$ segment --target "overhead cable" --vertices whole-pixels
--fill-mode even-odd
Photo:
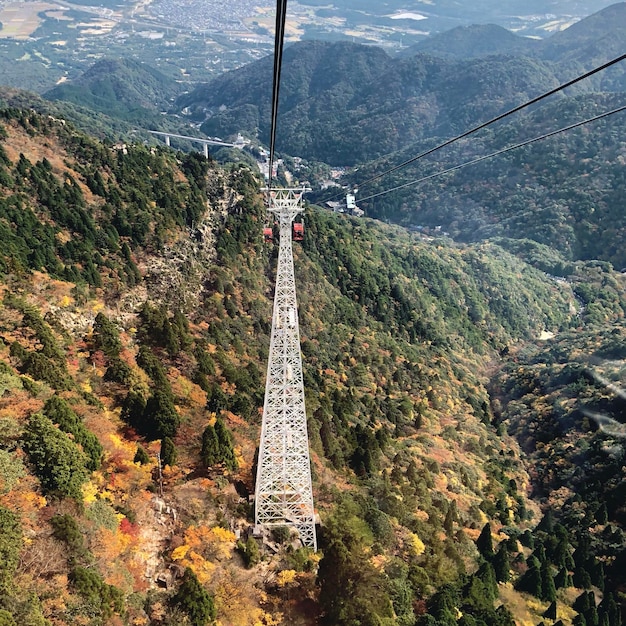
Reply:
[[[557,87],[538,96],[499,115],[473,128],[415,156],[372,177],[364,181],[359,183],[359,188],[364,186],[410,164],[478,131],[483,129],[490,125],[507,117],[583,80],[605,69],[626,59],[626,53],[607,62],[573,79],[562,84]],[[342,195],[342,193],[332,196],[329,200]]]
[[[275,142],[279,99],[280,79],[282,63],[283,46],[286,16],[287,0],[277,0],[276,28],[275,33],[274,57],[273,80],[270,143],[269,172],[268,187],[271,189],[275,146]]]
[[[576,123],[508,147],[449,168],[386,190],[360,199],[360,202],[362,202],[405,188],[454,171],[513,150],[573,129],[583,125],[626,110],[626,105]]]

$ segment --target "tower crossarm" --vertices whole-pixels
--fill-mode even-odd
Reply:
[[[315,525],[301,355],[292,245],[292,224],[295,217],[302,212],[302,196],[306,189],[273,189],[269,191],[269,210],[274,213],[279,224],[280,236],[272,325],[255,493],[255,523],[257,529],[286,525],[297,529],[303,545],[316,550]]]

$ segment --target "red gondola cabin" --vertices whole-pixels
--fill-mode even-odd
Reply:
[[[304,235],[304,227],[303,223],[295,222],[294,221],[293,228],[293,237],[294,241],[303,241]]]
[[[273,238],[273,231],[271,227],[265,227],[263,230],[264,241],[267,243],[272,242]]]

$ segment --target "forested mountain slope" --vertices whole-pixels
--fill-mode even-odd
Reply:
[[[155,117],[161,111],[168,110],[173,100],[181,91],[181,87],[177,82],[151,67],[128,59],[121,60],[105,59],[97,62],[75,81],[58,85],[44,94],[46,99],[67,101],[111,116],[146,125],[146,117]]]
[[[522,117],[520,121],[496,125],[467,140],[456,144],[362,188],[360,205],[370,216],[391,220],[410,226],[438,227],[461,241],[475,241],[496,236],[531,239],[556,249],[567,259],[605,259],[621,269],[626,266],[626,255],[623,245],[625,218],[622,208],[626,138],[623,112],[435,178],[368,200],[366,198],[497,151],[623,106],[626,99],[624,94],[598,94],[565,99],[550,103]],[[351,184],[356,185],[389,168],[389,161],[382,161],[361,168],[349,177]],[[419,148],[395,155],[394,161],[400,162],[419,152]],[[330,196],[328,191],[316,196],[321,199]]]
[[[503,359],[514,363],[539,336],[612,327],[617,336],[626,307],[623,278],[606,265],[575,263],[565,283],[545,274],[536,250],[514,250],[517,256],[492,243],[468,246],[423,239],[396,227],[309,210],[305,241],[295,254],[316,509],[320,515],[320,551],[315,555],[295,545],[284,528],[262,544],[249,536],[255,450],[259,434],[276,249],[261,242],[265,213],[254,174],[242,166],[222,169],[201,157],[131,145],[102,144],[62,122],[27,110],[7,109],[1,116],[0,221],[3,242],[0,364],[0,619],[6,624],[297,624],[370,625],[539,623],[542,612],[571,624],[577,613],[617,626],[623,574],[578,535],[577,519],[548,520],[533,531],[542,514],[528,496],[534,487],[516,442],[499,422],[507,417],[488,395],[489,375]],[[611,506],[596,528],[621,527],[620,513]],[[591,611],[588,588],[604,599]]]
[[[501,29],[485,27],[454,31],[434,37],[431,48],[424,42],[424,52],[392,59],[379,49],[356,44],[303,41],[287,48],[284,53],[280,100],[281,119],[277,140],[279,149],[288,154],[338,165],[361,164],[377,157],[414,144],[417,140],[452,136],[620,55],[626,21],[626,3],[617,3],[532,47],[529,41],[527,47],[504,44]],[[249,133],[268,143],[272,59],[268,57],[221,76],[181,96],[176,106],[190,112],[207,134],[224,137],[240,131]],[[571,91],[624,91],[624,66],[620,65],[578,86]],[[488,57],[475,53],[478,46],[493,49]],[[461,48],[451,59],[450,54],[459,44]],[[452,41],[438,47],[437,40]]]

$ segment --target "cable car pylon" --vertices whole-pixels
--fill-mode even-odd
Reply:
[[[280,526],[288,526],[296,529],[304,546],[317,550],[305,402],[292,245],[292,226],[296,217],[303,212],[302,199],[308,188],[269,189],[269,211],[274,214],[279,226],[280,237],[272,325],[255,492],[255,534],[261,534],[264,529]]]

